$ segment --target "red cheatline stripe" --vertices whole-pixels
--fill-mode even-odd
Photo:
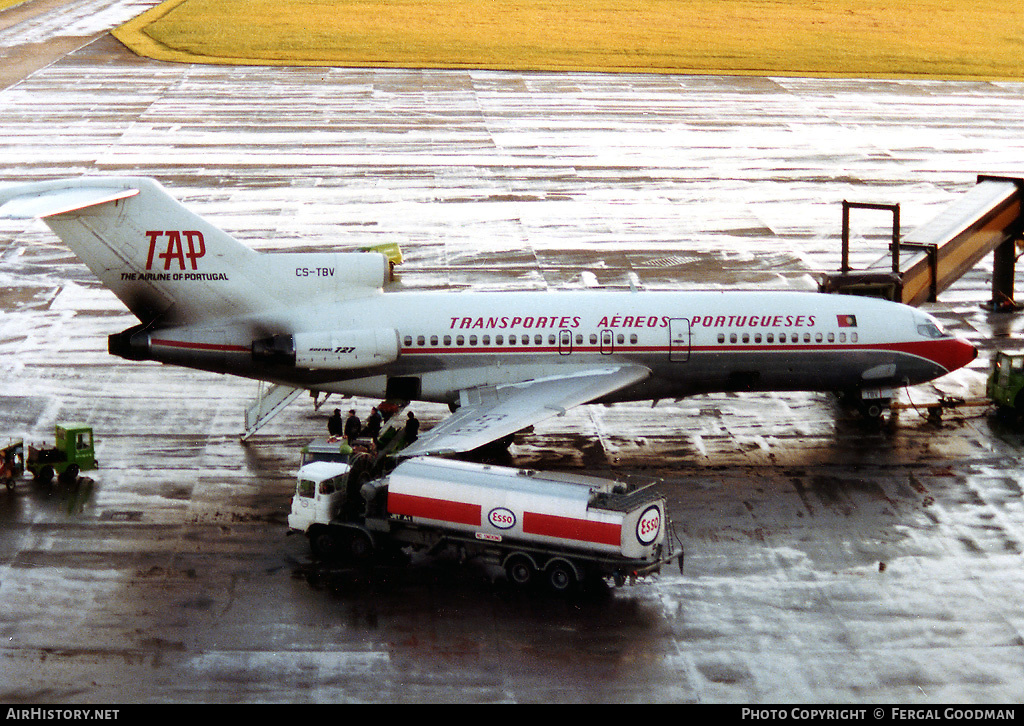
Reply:
[[[950,345],[955,341],[948,339],[883,343],[823,343],[749,344],[698,345],[673,347],[665,346],[645,346],[621,343],[609,345],[608,349],[620,354],[657,353],[749,353],[753,352],[773,354],[786,353],[892,351],[930,360],[949,370],[964,365],[959,360],[959,355]],[[575,345],[561,349],[557,346],[539,346],[531,345],[515,347],[473,346],[464,345],[447,347],[403,347],[400,352],[407,356],[425,355],[510,354],[577,354],[603,352],[599,346]]]
[[[619,524],[589,521],[566,517],[526,512],[523,517],[523,529],[524,533],[612,545],[619,545],[621,541],[621,528]]]
[[[391,514],[411,516],[476,526],[481,525],[481,507],[477,505],[392,492],[388,496],[388,510]]]

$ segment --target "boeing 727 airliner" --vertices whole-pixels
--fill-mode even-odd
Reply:
[[[469,451],[583,403],[648,400],[724,391],[838,391],[868,397],[897,387],[930,381],[971,362],[976,348],[943,332],[934,318],[906,305],[873,299],[805,292],[675,291],[386,292],[390,261],[379,253],[257,253],[179,204],[152,178],[85,178],[0,187],[0,217],[40,217],[139,318],[139,325],[109,337],[109,352],[133,360],[150,360],[255,379],[317,392],[447,403],[457,411],[403,452],[407,455]]]

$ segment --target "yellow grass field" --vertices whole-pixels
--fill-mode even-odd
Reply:
[[[959,79],[1024,79],[1024,5],[992,0],[828,0],[425,0],[170,0],[113,32],[120,40],[141,55],[167,60],[233,64],[542,70]]]

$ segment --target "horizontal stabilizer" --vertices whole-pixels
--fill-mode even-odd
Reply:
[[[19,193],[0,206],[0,217],[15,218],[45,218],[67,213],[139,195],[139,190],[131,188],[123,189],[97,188],[66,188],[44,191]],[[0,188],[0,202],[6,197],[4,190]]]

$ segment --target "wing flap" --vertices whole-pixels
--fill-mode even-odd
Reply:
[[[577,406],[600,398],[647,378],[650,370],[641,366],[619,366],[614,367],[583,369],[517,383],[471,389],[461,392],[461,407],[450,417],[422,435],[412,445],[400,451],[399,456],[405,457],[470,451]]]
[[[44,218],[72,212],[138,195],[140,190],[131,188],[113,189],[109,187],[87,187],[54,189],[41,191],[26,185],[26,191],[20,194],[18,188],[8,190],[0,190],[0,200],[7,198],[7,202],[0,206],[0,217],[15,218]]]

